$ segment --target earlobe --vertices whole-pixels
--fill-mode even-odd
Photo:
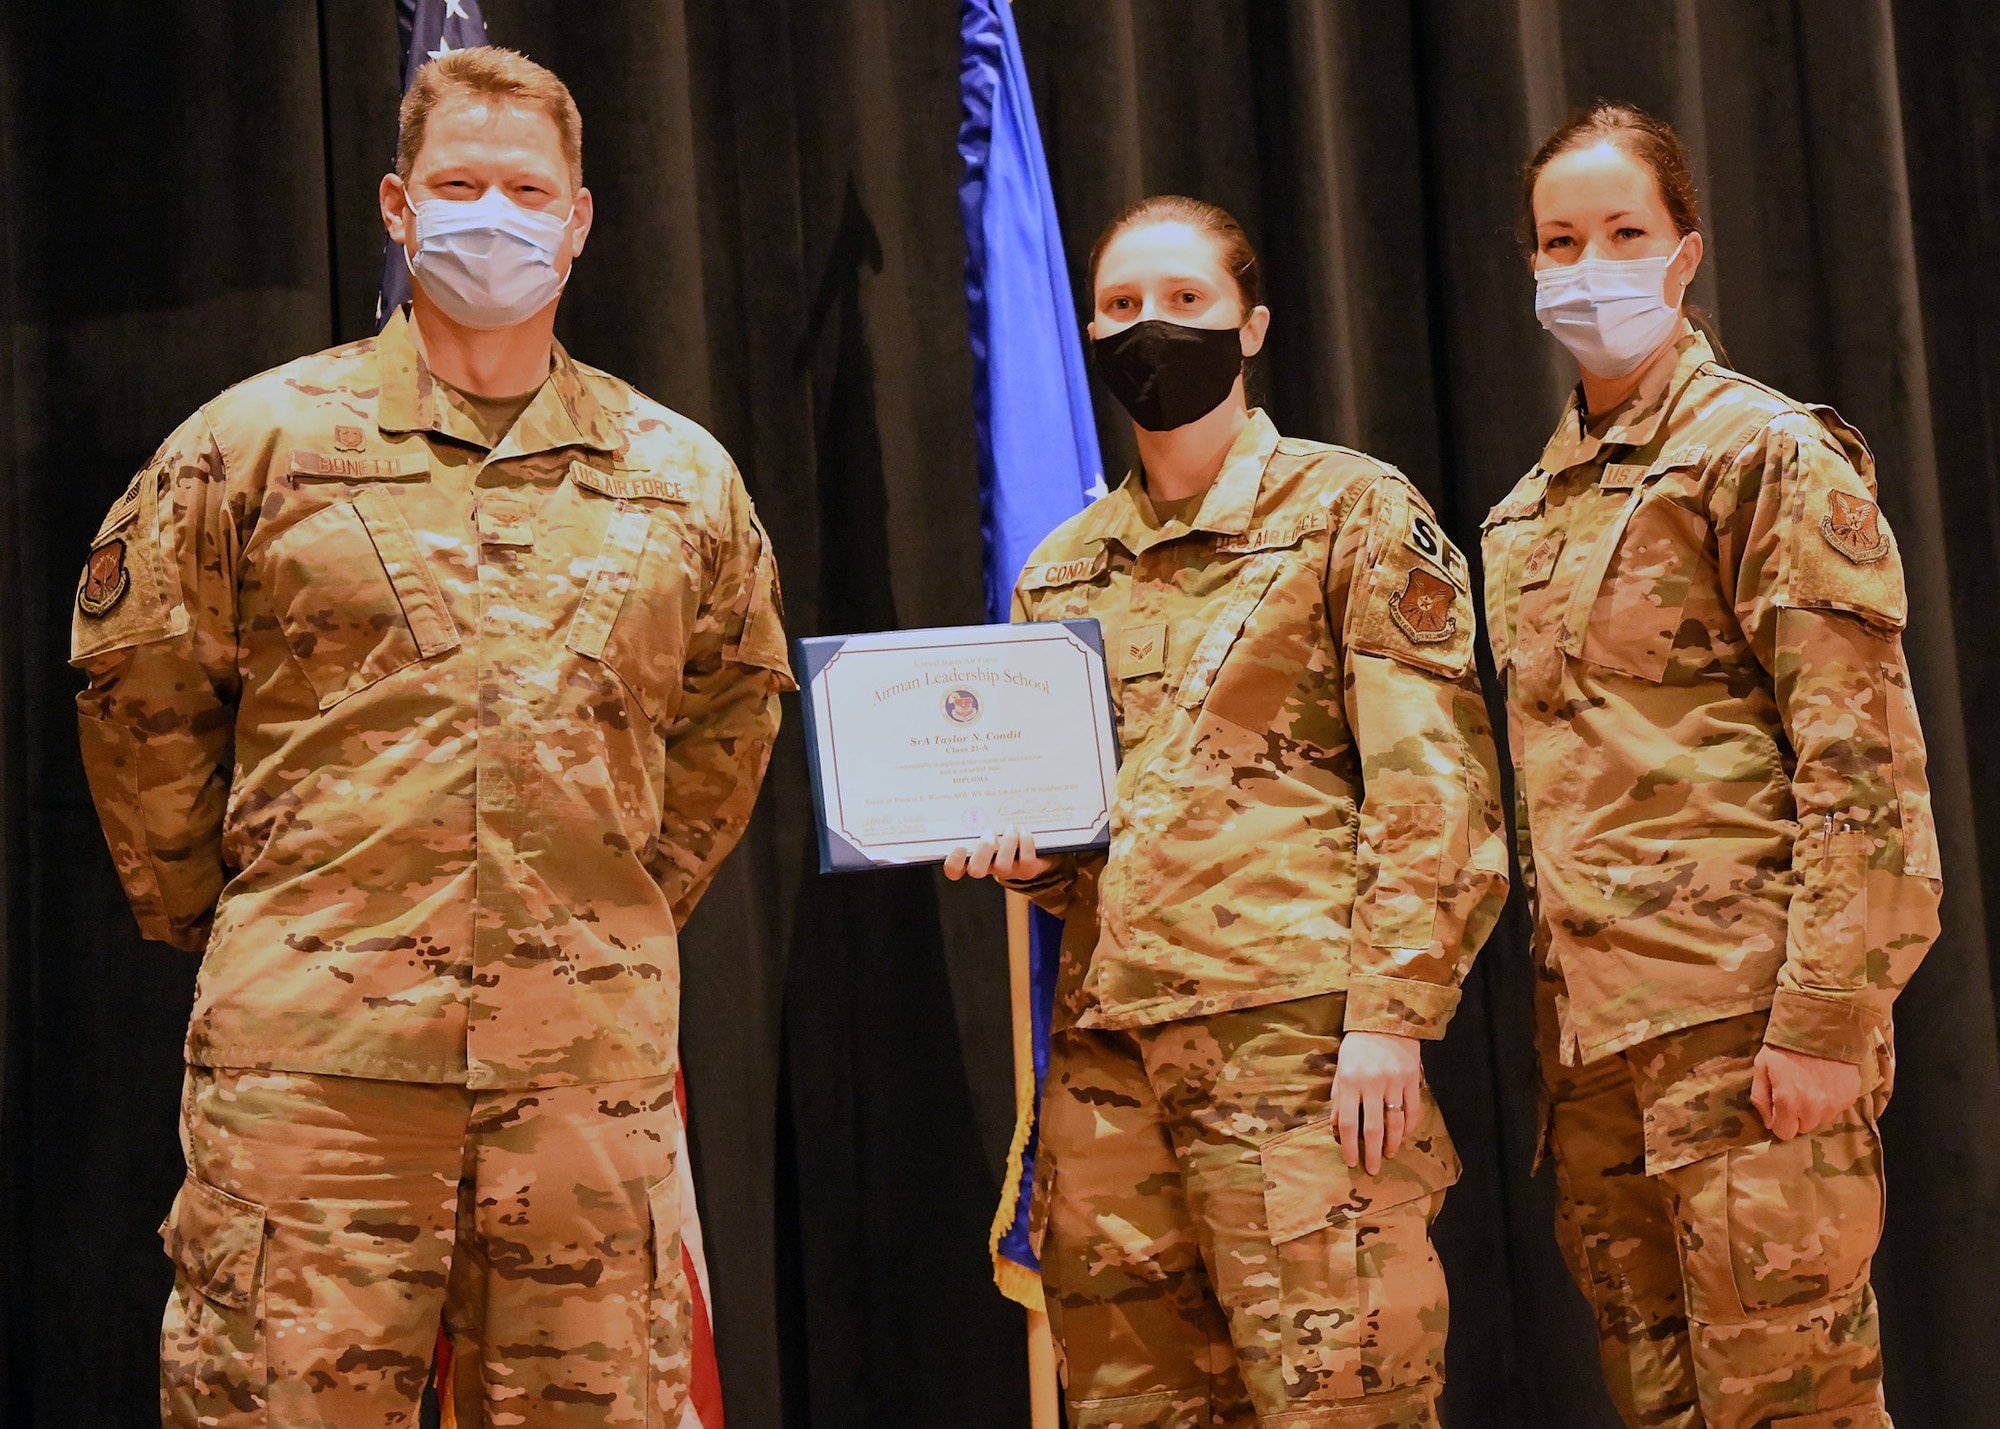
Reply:
[[[1268,307],[1260,305],[1255,308],[1239,330],[1241,350],[1245,358],[1254,357],[1261,351],[1268,329],[1270,314]]]

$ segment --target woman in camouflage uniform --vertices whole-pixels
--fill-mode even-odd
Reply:
[[[1540,319],[1577,357],[1582,379],[1538,463],[1484,524],[1488,630],[1509,707],[1521,868],[1534,913],[1547,1152],[1558,1170],[1558,1237],[1597,1318],[1605,1378],[1627,1424],[1695,1429],[1887,1429],[1870,1261],[1880,1234],[1884,1192],[1877,1124],[1894,1068],[1890,1005],[1935,936],[1940,882],[1920,729],[1899,635],[1907,616],[1899,548],[1877,506],[1873,462],[1861,437],[1828,408],[1808,407],[1723,367],[1714,344],[1680,309],[1704,246],[1687,161],[1669,126],[1627,106],[1600,105],[1558,129],[1527,167],[1524,197]]]
[[[948,876],[996,874],[1066,920],[1032,1216],[1075,1429],[1434,1425],[1446,1320],[1445,1283],[1427,1232],[1459,1164],[1421,1075],[1420,1042],[1441,1035],[1504,894],[1505,862],[1486,713],[1472,663],[1474,623],[1468,569],[1413,486],[1393,468],[1348,449],[1285,438],[1245,398],[1242,369],[1267,330],[1255,255],[1229,215],[1193,200],[1160,197],[1123,214],[1093,252],[1095,363],[1135,420],[1141,467],[1043,543],[1016,585],[1017,620],[1095,617],[1103,624],[1124,758],[1108,853],[1042,858],[1013,832],[952,856]]]

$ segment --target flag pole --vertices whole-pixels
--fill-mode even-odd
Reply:
[[[1033,1044],[1030,985],[1030,903],[1025,895],[1009,891],[1006,895],[1014,1061],[1018,1086],[1033,1087]],[[1052,1333],[1045,1310],[1026,1309],[1028,1362],[1032,1429],[1060,1429],[1059,1393]]]

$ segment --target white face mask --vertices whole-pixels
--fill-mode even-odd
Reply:
[[[489,330],[513,326],[538,312],[562,291],[568,275],[556,273],[555,260],[568,228],[568,217],[523,209],[494,186],[473,201],[427,200],[412,202],[417,250],[407,261],[426,295],[453,320],[469,328]]]
[[[1671,255],[1630,260],[1584,259],[1565,265],[1555,263],[1536,271],[1536,312],[1539,322],[1567,348],[1584,370],[1598,377],[1615,378],[1630,374],[1668,338],[1680,316],[1679,304],[1668,304],[1664,297],[1665,275],[1687,241],[1685,236]]]

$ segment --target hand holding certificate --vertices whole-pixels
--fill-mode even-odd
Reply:
[[[822,872],[943,861],[951,851],[1016,826],[1044,853],[1107,844],[1118,757],[1100,630],[1094,620],[922,630],[799,640],[797,647],[820,833]]]

